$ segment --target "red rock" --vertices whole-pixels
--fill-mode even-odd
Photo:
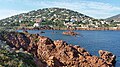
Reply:
[[[61,48],[59,47],[64,46],[68,44],[64,41],[62,40],[57,40],[55,41],[54,42],[54,43],[56,47],[57,48]]]
[[[110,52],[102,50],[99,50],[99,54],[102,59],[107,60],[105,61],[109,64],[115,63],[115,58],[117,57]]]
[[[32,34],[24,33],[10,33],[5,36],[7,37],[2,37],[3,40],[6,40],[10,47],[15,48],[15,50],[19,49],[20,48],[24,49],[24,51],[27,51],[31,53],[36,57],[38,61],[37,63],[38,67],[44,67],[48,66],[53,67],[66,67],[64,66],[71,67],[113,67],[114,65],[115,59],[115,55],[114,55],[110,52],[105,51],[101,50],[99,51],[100,57],[90,55],[90,53],[85,50],[85,49],[78,46],[69,45],[65,42],[61,40],[54,41],[53,42],[50,38],[42,36]]]
[[[71,31],[67,31],[69,32],[63,32],[62,34],[66,35],[70,35],[73,36],[78,35],[78,33]]]
[[[37,37],[39,38],[38,44],[43,44],[48,45],[53,43],[53,41],[47,37],[41,36]]]

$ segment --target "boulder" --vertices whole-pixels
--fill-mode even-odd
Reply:
[[[64,41],[62,40],[57,40],[55,41],[54,42],[54,43],[57,49],[58,48],[59,48],[68,44]]]
[[[45,45],[53,44],[53,42],[50,38],[42,36],[37,37],[39,38],[38,44],[42,44],[40,45],[44,44],[42,45],[46,44]]]
[[[107,60],[105,61],[109,64],[114,64],[115,62],[116,56],[114,55],[110,52],[102,50],[99,50],[99,54],[102,59]]]

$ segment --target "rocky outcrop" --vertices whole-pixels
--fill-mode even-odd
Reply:
[[[0,39],[7,41],[7,42],[12,48],[16,48],[16,50],[21,49],[22,47],[23,51],[26,51],[32,53],[37,60],[36,62],[38,66],[45,67],[45,66],[56,67],[62,67],[66,66],[71,67],[114,67],[115,60],[116,56],[111,53],[110,52],[101,50],[99,51],[100,57],[94,56],[93,56],[87,51],[83,48],[79,46],[67,44],[65,41],[61,40],[52,41],[50,38],[43,36],[39,36],[38,34],[34,34],[22,33],[10,32],[12,33],[2,34],[1,35]]]
[[[66,31],[68,32],[64,32],[61,34],[68,35],[74,36],[79,34],[76,32],[70,31]]]
[[[104,61],[105,59],[107,63],[110,64],[114,64],[115,62],[115,57],[116,59],[115,55],[114,55],[110,52],[102,50],[99,50],[99,53],[100,57],[104,59]]]

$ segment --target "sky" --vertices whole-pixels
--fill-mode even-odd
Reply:
[[[0,0],[0,19],[2,19],[18,14],[22,13],[26,13],[30,11],[35,10],[46,8],[50,8],[54,7],[65,8],[76,11],[89,16],[94,18],[101,19],[107,18],[115,15],[120,14],[120,0]]]

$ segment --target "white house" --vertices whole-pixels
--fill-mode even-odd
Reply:
[[[34,23],[33,27],[39,27],[39,23]]]
[[[69,22],[65,23],[64,21],[64,25],[68,27],[66,28],[76,26],[76,24],[71,23],[73,22]]]
[[[120,24],[116,24],[118,28],[119,26],[120,28]]]
[[[41,22],[42,22],[42,19],[40,18],[39,18],[35,19],[36,24],[35,22],[33,26],[34,27],[39,27]]]

